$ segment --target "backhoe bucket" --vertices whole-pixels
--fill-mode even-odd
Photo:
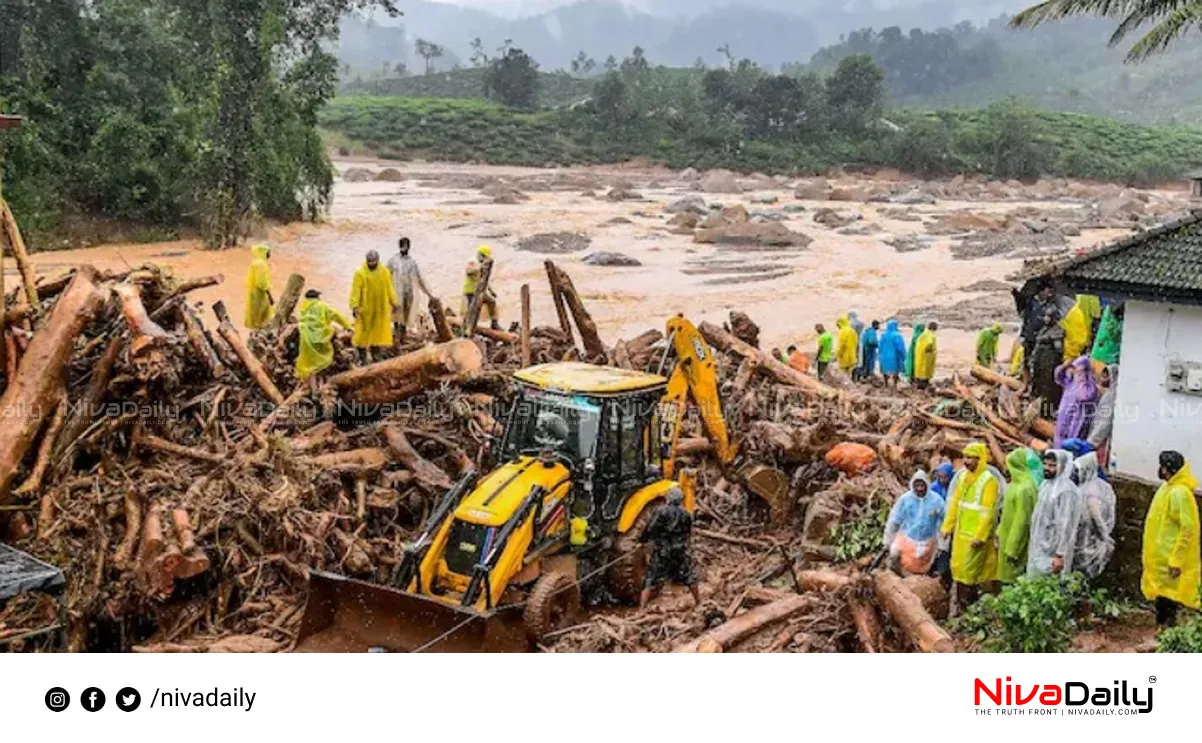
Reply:
[[[764,502],[768,508],[770,524],[775,527],[787,524],[792,508],[790,500],[790,482],[788,477],[780,470],[761,464],[748,464],[738,468],[735,479],[750,492]]]
[[[296,652],[366,652],[378,648],[388,652],[523,652],[530,648],[523,626],[521,612],[515,606],[483,613],[447,604],[431,598],[320,571],[311,571],[308,600],[297,641]]]

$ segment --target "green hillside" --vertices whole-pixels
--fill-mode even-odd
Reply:
[[[353,95],[388,96],[411,98],[484,99],[484,68],[465,68],[452,71],[377,80],[348,83],[343,88],[344,94]],[[539,72],[539,105],[547,107],[560,107],[578,102],[590,95],[593,81],[574,77],[563,73],[547,73]]]

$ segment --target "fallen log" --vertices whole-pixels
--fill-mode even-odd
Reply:
[[[691,531],[694,535],[705,538],[760,550],[768,550],[773,549],[774,544],[767,541],[745,537],[741,537],[699,528],[695,528]]]
[[[1049,440],[1053,440],[1055,436],[1055,424],[1043,418],[1035,418],[1030,425],[1030,430],[1042,439]]]
[[[522,369],[531,366],[532,360],[530,341],[531,317],[531,297],[529,284],[523,284],[520,289],[521,311],[520,340],[520,355]]]
[[[387,466],[389,462],[388,452],[380,448],[362,448],[332,453],[303,458],[301,462],[327,470],[341,472],[358,472],[380,470]]]
[[[520,342],[520,335],[510,332],[477,325],[475,332],[476,335],[501,343],[516,345]],[[454,318],[448,318],[448,323],[453,330],[462,330],[464,325]]]
[[[413,473],[419,484],[430,493],[441,493],[451,488],[452,484],[448,475],[435,465],[421,456],[408,441],[400,426],[388,425],[383,427],[384,438],[391,452],[407,469]]]
[[[68,406],[65,391],[61,394],[51,422],[43,436],[37,455],[34,466],[29,476],[23,484],[13,492],[17,495],[24,495],[39,492],[41,488],[43,479],[50,464],[52,451],[64,423]]]
[[[185,295],[193,291],[200,289],[218,285],[224,281],[224,276],[220,274],[211,276],[197,277],[181,280],[163,297],[164,301],[168,299]]]
[[[331,377],[327,385],[343,400],[362,405],[384,405],[399,402],[413,395],[436,387],[444,383],[463,379],[483,368],[483,357],[479,347],[471,340],[462,339],[440,344],[428,346],[398,357],[351,370]]]
[[[219,301],[213,304],[213,310],[219,321],[218,333],[232,348],[240,361],[253,380],[269,399],[277,405],[285,403],[285,398],[278,389],[261,363],[246,344],[231,321],[223,302]]]
[[[95,284],[96,271],[88,265],[80,268],[64,296],[57,302],[46,323],[34,336],[0,399],[0,411],[19,411],[9,416],[0,430],[0,506],[7,502],[13,480],[38,431],[57,403],[56,396],[64,386],[66,368],[77,337],[96,316],[104,305],[105,295]]]
[[[188,341],[203,365],[207,368],[214,379],[221,379],[226,373],[226,367],[209,341],[202,322],[194,309],[185,302],[178,307]]]
[[[804,591],[818,591],[833,592],[852,584],[855,579],[850,575],[827,570],[805,570],[797,573],[798,584]]]
[[[793,595],[788,597],[750,610],[708,631],[695,640],[677,646],[672,650],[679,653],[722,652],[764,628],[813,608],[819,602],[815,597],[806,595]]]
[[[875,609],[866,603],[857,599],[852,599],[849,603],[849,608],[863,650],[868,653],[877,653],[880,645],[881,629],[879,617]]]
[[[560,279],[560,290],[565,303],[570,311],[585,350],[587,360],[594,363],[608,363],[608,358],[606,350],[600,338],[597,328],[574,285],[569,275],[561,269],[555,267]]]
[[[709,344],[723,351],[733,352],[747,359],[754,359],[760,368],[768,372],[779,382],[797,388],[807,394],[826,400],[836,400],[843,396],[842,392],[771,358],[769,354],[754,348],[740,340],[724,329],[708,322],[702,322],[697,328]]]
[[[1004,386],[1015,391],[1020,392],[1024,389],[1024,384],[1022,380],[1000,374],[992,370],[980,365],[974,365],[971,370],[972,376],[981,381],[997,386]]]
[[[440,299],[430,296],[428,306],[438,342],[443,343],[452,341],[454,337],[447,319],[446,311],[442,304]]]
[[[911,590],[897,574],[887,570],[878,570],[873,575],[873,587],[879,603],[890,616],[904,631],[914,646],[925,652],[955,652],[955,642],[937,623],[923,605],[921,600]]]
[[[111,339],[103,355],[94,368],[91,380],[83,397],[79,402],[67,423],[53,452],[57,470],[69,469],[73,461],[73,457],[60,461],[65,453],[92,423],[105,398],[119,354],[124,344],[124,338],[119,336]]]
[[[482,263],[478,280],[464,319],[463,325],[465,337],[470,338],[476,333],[477,326],[480,315],[481,309],[488,294],[489,284],[494,263],[491,259],[486,259]]]
[[[544,265],[548,278],[553,302],[561,330],[566,338],[566,344],[574,345],[573,331],[564,302],[562,289],[561,276],[553,261],[545,260]]]
[[[268,324],[269,329],[280,329],[292,322],[292,316],[305,284],[305,280],[303,276],[294,273],[289,276],[285,289],[276,305],[274,313]]]
[[[17,223],[6,201],[0,196],[0,232],[4,237],[17,264],[23,282],[25,301],[37,311],[40,307],[36,283],[36,273],[33,268],[26,246]]]
[[[169,335],[164,329],[150,318],[142,301],[141,294],[137,286],[130,283],[122,283],[113,287],[113,291],[118,299],[122,314],[133,336],[130,346],[130,355],[135,358],[141,356],[144,351],[165,340]]]
[[[188,579],[206,572],[210,566],[209,559],[203,550],[198,547],[188,512],[180,507],[172,510],[171,516],[180,551],[182,556],[173,574],[173,579]]]

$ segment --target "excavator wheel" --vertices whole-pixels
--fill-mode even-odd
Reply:
[[[659,506],[658,502],[646,507],[626,533],[617,536],[614,546],[614,559],[625,556],[609,568],[607,575],[610,591],[617,598],[625,603],[637,604],[643,587],[649,559],[647,546],[639,541]]]
[[[565,573],[550,572],[542,575],[536,582],[527,600],[523,615],[524,623],[527,635],[532,643],[539,643],[549,634],[568,625],[579,612],[581,605],[581,595],[579,585]]]

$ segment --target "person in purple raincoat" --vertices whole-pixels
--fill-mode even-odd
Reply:
[[[1060,365],[1055,371],[1055,381],[1063,390],[1055,430],[1053,448],[1060,449],[1064,441],[1075,438],[1080,438],[1088,429],[1095,408],[1099,399],[1099,389],[1093,374],[1092,366],[1088,356],[1082,356],[1071,362]]]

